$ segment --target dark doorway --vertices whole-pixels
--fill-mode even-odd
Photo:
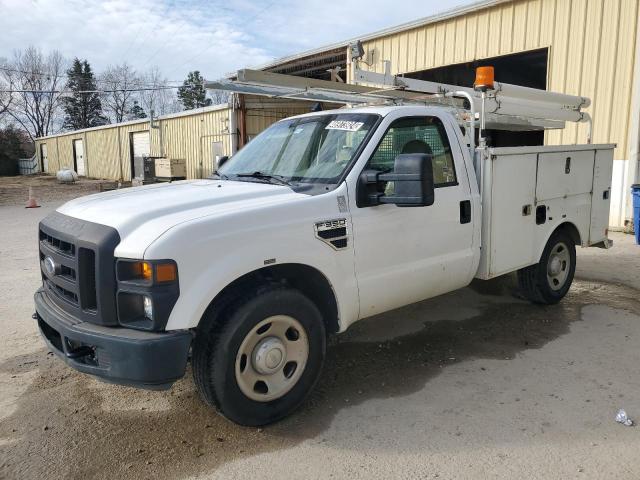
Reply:
[[[547,90],[547,71],[548,49],[544,48],[521,53],[495,57],[404,74],[406,77],[469,87],[473,86],[476,67],[489,65],[494,67],[496,81],[534,88]],[[544,131],[511,132],[507,131],[488,130],[489,144],[493,146],[507,146],[544,145]]]

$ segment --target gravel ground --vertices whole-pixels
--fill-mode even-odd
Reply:
[[[468,288],[360,322],[342,336],[332,340],[324,373],[317,389],[299,412],[278,424],[262,429],[241,428],[219,417],[200,402],[189,374],[166,392],[149,392],[105,384],[75,372],[47,352],[29,315],[33,312],[32,295],[39,283],[36,241],[36,222],[59,204],[53,201],[34,211],[4,203],[0,210],[3,241],[0,245],[0,324],[3,333],[0,343],[0,479],[56,478],[401,478],[639,478],[640,429],[614,423],[615,411],[622,407],[640,420],[640,380],[637,373],[640,356],[640,247],[633,245],[631,237],[613,233],[613,250],[579,249],[577,279],[566,300],[554,307],[534,306],[514,297],[512,277],[490,282],[475,282]]]

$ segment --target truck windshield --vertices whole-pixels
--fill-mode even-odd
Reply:
[[[346,114],[327,114],[281,121],[274,124],[252,140],[218,170],[218,175],[235,180],[263,181],[267,179],[277,179],[281,183],[320,183],[325,184],[336,183],[355,156],[360,146],[376,122],[379,116],[372,114]]]

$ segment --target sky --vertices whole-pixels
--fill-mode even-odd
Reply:
[[[210,1],[163,0],[0,0],[0,58],[10,59],[14,50],[33,45],[46,52],[57,48],[65,57],[87,59],[97,73],[108,66],[127,62],[141,73],[155,66],[169,80],[182,81],[190,70],[200,70],[205,79],[217,79],[240,68],[257,66],[277,58],[348,39],[471,3],[476,0],[405,0],[401,3],[388,0],[286,0],[279,1],[237,0]]]

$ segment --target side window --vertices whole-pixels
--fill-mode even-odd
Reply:
[[[457,181],[453,157],[447,135],[443,123],[436,117],[406,117],[393,122],[385,134],[369,161],[366,168],[382,171],[389,171],[393,169],[396,156],[400,154],[411,153],[423,153],[432,155],[432,161],[434,177],[434,186],[441,187],[456,185]]]

